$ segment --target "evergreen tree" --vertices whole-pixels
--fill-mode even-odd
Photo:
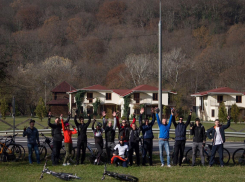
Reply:
[[[233,104],[231,108],[231,115],[232,119],[236,124],[238,122],[239,114],[240,111],[237,105],[235,104]]]
[[[227,111],[224,103],[225,102],[220,103],[218,115],[219,119],[221,123],[226,122],[228,114],[227,115]]]
[[[35,112],[39,119],[41,119],[42,122],[42,119],[46,116],[47,112],[46,107],[44,101],[42,97],[40,97],[39,100],[38,104],[35,110]]]

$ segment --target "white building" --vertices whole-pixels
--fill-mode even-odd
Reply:
[[[218,109],[221,102],[224,102],[225,105],[227,110],[227,113],[230,114],[230,110],[232,105],[235,104],[240,108],[245,108],[245,101],[244,94],[242,93],[227,87],[221,87],[223,88],[219,88],[207,91],[201,92],[200,92],[190,95],[196,97],[196,106],[195,104],[197,117],[198,117],[206,121],[213,120],[213,121],[218,118]],[[240,110],[244,116],[244,109]]]
[[[108,116],[112,118],[112,112],[119,110],[123,116],[124,104],[124,97],[130,95],[130,105],[129,103],[130,110],[130,114],[135,113],[139,114],[140,105],[144,105],[146,110],[146,115],[150,115],[151,111],[151,107],[158,107],[158,88],[153,86],[145,85],[141,85],[136,87],[132,89],[109,89],[103,86],[99,85],[92,86],[67,92],[69,95],[69,111],[75,112],[76,107],[76,103],[75,96],[76,92],[81,90],[86,91],[85,97],[84,101],[82,105],[83,111],[93,113],[93,104],[98,98],[100,101],[100,111],[106,111]],[[173,94],[177,94],[168,90],[163,90],[162,95],[162,104],[168,106],[173,106]]]

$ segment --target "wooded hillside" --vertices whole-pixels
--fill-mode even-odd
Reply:
[[[111,88],[130,88],[140,84],[149,84],[157,87],[158,75],[158,41],[159,0],[40,0],[0,0],[0,80],[1,97],[9,98],[15,94],[21,114],[27,114],[30,107],[35,107],[39,97],[44,97],[45,81],[48,92],[57,85],[64,80],[78,88],[96,84],[101,84]],[[227,86],[240,91],[245,91],[245,48],[245,0],[163,0],[162,5],[163,35],[163,87],[178,92],[176,100],[177,107],[193,106],[193,99],[189,94],[222,86]]]

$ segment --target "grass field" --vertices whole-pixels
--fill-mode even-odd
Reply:
[[[238,166],[229,165],[222,168],[218,166],[208,167],[203,167],[199,166],[193,167],[186,165],[182,167],[173,167],[169,168],[165,167],[160,167],[159,163],[154,162],[154,166],[145,166],[135,167],[135,166],[126,168],[120,167],[116,167],[113,165],[109,165],[106,170],[125,174],[129,174],[139,178],[139,181],[143,182],[154,181],[219,181],[245,181],[244,167]],[[28,182],[40,181],[39,179],[41,172],[43,168],[43,161],[40,165],[34,164],[30,166],[26,160],[22,162],[0,163],[0,181],[5,182],[15,182],[19,181]],[[76,166],[52,166],[49,160],[48,165],[49,169],[56,172],[65,172],[77,174],[78,176],[82,178],[80,181],[101,181],[102,176],[104,167],[102,166],[95,166],[91,164],[88,164]],[[41,180],[44,182],[63,181],[49,174],[44,174],[44,178]],[[106,179],[103,181],[118,181],[113,178],[106,176]],[[159,162],[158,156],[153,157]],[[79,181],[78,179],[73,181]]]
[[[240,123],[236,124],[235,123],[231,123],[231,126],[225,131],[230,132],[244,132],[245,134],[245,125],[244,123]],[[31,118],[33,119],[37,122],[36,124],[35,127],[39,129],[43,129],[44,127],[48,127],[47,122],[47,118],[45,118],[41,121],[40,119],[36,118]],[[17,125],[26,120],[30,118],[27,117],[16,117],[15,120],[16,125]],[[11,127],[3,123],[0,120],[0,131],[8,130]],[[227,141],[230,141],[243,142],[244,139],[243,138],[227,137]],[[205,122],[201,124],[203,124],[206,130],[215,125],[212,123]],[[18,126],[16,127],[21,130],[26,126],[29,126],[29,121]],[[12,125],[13,125],[13,118],[11,117],[7,117],[5,121]],[[192,138],[192,136],[187,136],[187,139],[191,140]],[[156,122],[155,123],[154,128],[158,128],[158,126]],[[70,122],[74,125],[74,122],[72,118]],[[174,125],[172,123],[171,128],[172,129],[174,129]],[[92,137],[92,134],[88,134],[88,137]],[[53,123],[54,122],[54,118],[50,121]],[[174,134],[171,134],[170,137],[174,137]],[[42,126],[38,125],[37,123],[44,125]],[[155,133],[155,138],[157,138],[157,136]],[[89,127],[91,127],[92,124],[91,123]],[[87,122],[87,120],[84,121]],[[186,128],[189,129],[189,128],[190,127]],[[76,137],[76,135],[73,136]],[[137,122],[138,124],[138,121]]]

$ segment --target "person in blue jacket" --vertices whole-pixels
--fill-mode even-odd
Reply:
[[[143,160],[142,161],[142,165],[144,166],[146,162],[146,155],[148,151],[149,157],[149,163],[151,167],[152,165],[152,158],[153,142],[154,134],[153,136],[152,128],[155,122],[155,115],[153,107],[151,110],[152,114],[152,120],[150,123],[148,118],[145,119],[145,123],[142,123],[142,117],[144,112],[144,108],[143,107],[140,111],[139,123],[141,131],[142,131],[143,137],[143,152],[142,156]]]
[[[29,159],[29,163],[32,164],[32,149],[34,149],[36,156],[38,165],[39,163],[40,165],[40,159],[38,146],[40,145],[39,137],[39,133],[37,129],[37,128],[34,127],[35,121],[36,120],[30,120],[30,127],[26,128],[28,129],[24,128],[23,135],[23,137],[27,136],[28,146],[28,150],[29,156],[28,154]]]
[[[168,125],[167,123],[167,119],[165,118],[162,119],[162,122],[161,122],[158,114],[160,110],[157,108],[156,107],[156,112],[157,122],[160,130],[159,143],[159,149],[160,155],[161,167],[165,166],[164,165],[163,150],[163,146],[164,146],[167,156],[167,166],[170,167],[171,167],[170,163],[169,146],[169,133],[172,122],[172,115],[174,118],[174,109],[171,110],[171,113]]]

